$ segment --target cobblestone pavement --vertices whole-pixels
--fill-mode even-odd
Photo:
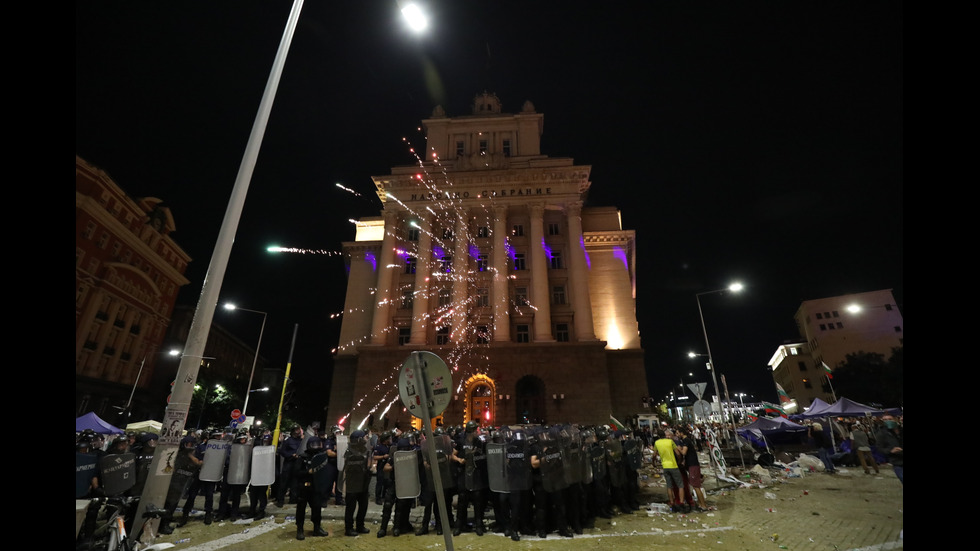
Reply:
[[[659,511],[667,496],[661,480],[652,469],[642,473],[642,501],[645,508],[631,514],[621,514],[609,519],[597,519],[595,527],[568,539],[552,533],[545,539],[525,534],[519,542],[489,531],[482,538],[469,531],[450,539],[431,530],[427,536],[404,535],[393,537],[376,538],[381,508],[371,500],[366,520],[371,533],[351,538],[343,535],[343,508],[331,503],[323,508],[323,526],[330,534],[326,537],[311,537],[312,527],[307,514],[305,541],[295,540],[294,504],[280,509],[270,505],[266,519],[223,522],[205,526],[199,516],[193,516],[187,525],[156,541],[176,544],[175,550],[204,551],[271,551],[321,549],[374,550],[384,548],[391,551],[430,549],[500,550],[506,549],[619,550],[644,549],[743,551],[787,549],[797,551],[871,551],[903,549],[903,486],[886,465],[878,476],[866,475],[859,469],[841,469],[839,474],[807,473],[799,477],[789,477],[779,469],[732,470],[740,483],[719,482],[706,467],[705,487],[711,512],[682,515]],[[418,528],[423,509],[419,506],[412,511],[411,521]]]

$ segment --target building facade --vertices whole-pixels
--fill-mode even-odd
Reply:
[[[358,426],[371,416],[382,426],[418,424],[402,407],[397,388],[399,368],[413,350],[429,350],[445,360],[453,376],[453,399],[438,421],[457,425],[475,418],[488,425],[567,422],[609,423],[611,415],[621,419],[636,413],[648,392],[635,308],[635,233],[623,228],[617,208],[585,206],[591,167],[575,165],[573,159],[548,157],[539,151],[544,117],[527,101],[518,114],[505,113],[495,94],[476,95],[471,115],[448,117],[439,106],[423,124],[427,141],[416,165],[393,167],[389,176],[372,177],[384,207],[379,217],[357,220],[355,240],[343,244],[348,268],[348,287],[328,411],[328,422]]]
[[[180,287],[189,283],[184,274],[191,259],[169,236],[176,226],[169,210],[158,198],[132,198],[105,172],[76,156],[76,416],[92,411],[110,422],[120,422],[119,413],[128,406],[128,413],[142,421],[154,405],[147,395],[159,360],[159,354]]]
[[[846,355],[863,352],[881,354],[887,361],[893,350],[904,345],[903,317],[890,289],[882,290],[804,301],[794,316],[802,342],[782,345],[777,350],[769,364],[773,372],[774,381],[783,388],[788,396],[796,402],[798,412],[808,407],[816,397],[828,402],[833,402],[833,392],[824,364],[832,371],[846,362]]]

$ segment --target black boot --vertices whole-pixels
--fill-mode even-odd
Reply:
[[[304,532],[302,528],[298,528],[297,530],[296,539],[299,540],[305,540],[305,536]]]
[[[326,537],[328,536],[328,532],[323,529],[319,526],[316,526],[313,531],[312,535],[316,537]]]

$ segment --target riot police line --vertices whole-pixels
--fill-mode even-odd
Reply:
[[[549,425],[520,425],[486,429],[473,420],[464,427],[438,428],[432,433],[438,459],[437,472],[451,507],[448,522],[455,536],[471,531],[480,536],[490,529],[518,541],[523,534],[545,537],[551,532],[568,538],[594,526],[595,519],[638,510],[638,471],[643,461],[642,442],[627,433],[618,433],[605,426]],[[376,475],[383,507],[377,537],[429,533],[431,512],[435,512],[435,532],[444,532],[434,499],[433,469],[423,451],[424,440],[420,431],[390,432],[381,433],[380,441],[389,443],[392,450],[384,459],[375,462],[362,434],[355,441],[336,434],[333,443],[338,471],[330,477],[322,437],[306,434],[297,483],[308,486],[302,517],[297,510],[297,538],[302,539],[306,505],[310,506],[315,536],[327,535],[320,525],[320,513],[336,483],[337,502],[341,505],[342,485],[346,485],[345,535],[367,534],[364,524],[368,483]],[[162,520],[160,533],[170,533],[187,522],[196,498],[204,496],[204,521],[264,517],[269,489],[277,480],[277,450],[268,434],[253,437],[244,429],[185,436],[164,466],[173,475],[164,506],[168,513]],[[140,495],[152,458],[152,449],[136,453],[111,448],[101,455],[77,449],[76,470],[76,495],[84,495],[87,475],[98,471],[99,482],[95,493]],[[408,516],[412,508],[426,507],[419,526],[413,526]],[[350,488],[363,489],[351,504]],[[248,495],[248,513],[242,510],[244,495]],[[486,513],[492,513],[493,523],[487,523]],[[216,507],[215,494],[221,494]],[[181,500],[185,503],[178,517]]]

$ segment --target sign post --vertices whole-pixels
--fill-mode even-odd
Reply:
[[[436,354],[426,351],[412,352],[402,365],[399,375],[399,392],[402,403],[412,415],[421,419],[426,442],[426,451],[429,458],[440,518],[447,550],[453,551],[452,529],[448,520],[447,506],[441,477],[439,471],[438,458],[431,427],[431,419],[445,410],[451,398],[452,376],[447,364]]]

